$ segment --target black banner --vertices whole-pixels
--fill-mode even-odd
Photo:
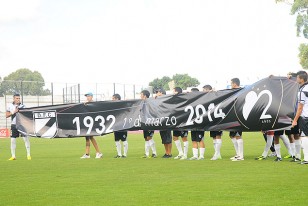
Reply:
[[[298,84],[291,80],[281,77],[266,78],[244,88],[221,90],[207,93],[201,92],[193,92],[176,95],[167,95],[155,98],[150,98],[145,100],[103,101],[84,104],[68,104],[48,106],[31,108],[20,110],[17,116],[17,128],[22,132],[32,136],[49,138],[54,137],[65,137],[96,136],[122,130],[170,130],[177,129],[213,131],[222,130],[233,131],[231,130],[254,131],[285,129],[291,127],[291,120],[294,116],[296,104],[298,88]]]

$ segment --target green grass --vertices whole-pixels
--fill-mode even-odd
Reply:
[[[153,159],[143,159],[139,158],[144,154],[144,140],[141,134],[129,134],[128,138],[129,144],[129,153],[127,159],[115,159],[116,151],[112,134],[96,138],[104,155],[102,159],[94,159],[95,151],[91,144],[91,159],[82,159],[78,158],[85,152],[85,138],[57,139],[47,139],[31,138],[31,146],[32,160],[28,162],[22,138],[17,139],[17,161],[6,161],[10,156],[10,139],[0,139],[0,166],[1,170],[0,177],[1,182],[0,205],[151,205],[285,205],[307,205],[307,187],[308,167],[284,160],[280,162],[274,162],[272,158],[262,161],[253,160],[262,153],[265,142],[261,133],[244,133],[244,145],[245,161],[235,162],[230,161],[229,158],[234,155],[234,149],[226,131],[223,137],[222,153],[223,159],[218,161],[210,161],[213,151],[212,138],[211,140],[206,132],[206,152],[204,161],[183,161],[171,159],[162,159],[163,149],[158,132],[154,137],[160,158]],[[282,143],[282,156],[288,155]],[[173,143],[173,156],[177,155],[176,148]],[[191,156],[191,143],[188,155]]]

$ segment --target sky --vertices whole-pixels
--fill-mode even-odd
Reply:
[[[231,78],[237,77],[241,79],[242,84],[251,84],[272,74],[284,76],[290,71],[296,72],[302,69],[299,63],[298,52],[299,43],[306,43],[307,40],[296,36],[295,16],[290,15],[290,5],[280,3],[276,5],[275,0],[126,0],[49,0],[0,0],[0,77],[4,77],[21,68],[27,68],[31,70],[40,72],[46,82],[79,83],[118,83],[146,85],[155,78],[171,77],[175,74],[187,74],[199,80],[200,85],[211,84],[218,89],[224,88]]]

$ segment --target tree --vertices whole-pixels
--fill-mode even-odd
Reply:
[[[190,77],[188,74],[175,74],[174,76],[173,74],[172,80],[170,77],[166,76],[165,76],[161,79],[157,78],[148,84],[153,87],[154,91],[155,90],[159,88],[164,88],[165,90],[169,90],[169,83],[172,81],[174,81],[174,85],[182,88],[183,89],[187,89],[187,87],[197,86],[201,83],[195,78]]]
[[[291,10],[291,15],[297,15],[296,24],[297,36],[303,36],[308,39],[308,0],[294,0],[293,3],[289,3],[289,1],[287,0],[276,0],[276,2],[281,2],[288,3],[292,5]],[[299,52],[300,64],[302,65],[303,69],[308,69],[308,44],[301,44],[299,47]]]
[[[44,90],[45,83],[43,78],[41,74],[40,73],[36,71],[32,71],[26,68],[22,68],[17,70],[6,77],[4,77],[2,82],[0,86],[0,94],[2,95],[7,94],[20,93],[24,95],[47,95],[51,93],[48,89]]]
[[[150,86],[152,86],[154,91],[157,89],[162,88],[166,90],[168,90],[169,89],[168,84],[171,80],[171,78],[167,76],[162,77],[161,79],[157,78],[150,82],[149,85]]]

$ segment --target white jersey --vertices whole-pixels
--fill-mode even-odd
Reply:
[[[19,104],[10,103],[7,108],[7,112],[13,113],[17,107],[19,108],[23,108],[26,107],[22,104],[20,104],[18,105]],[[16,124],[16,115],[15,113],[12,117],[11,125],[12,124]]]
[[[308,83],[306,83],[300,87],[298,94],[298,103],[303,105],[303,110],[301,114],[302,117],[308,117]]]

